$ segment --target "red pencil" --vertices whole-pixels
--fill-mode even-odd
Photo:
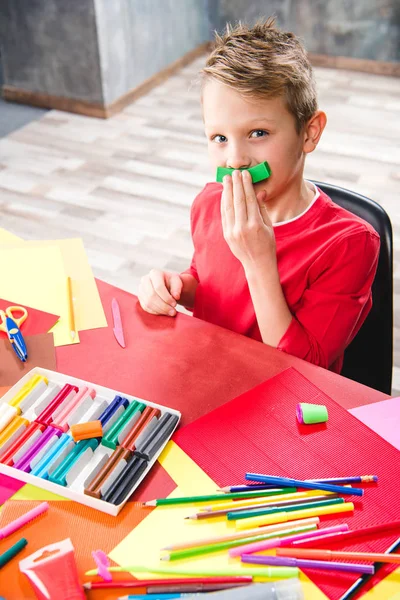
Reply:
[[[346,532],[341,532],[322,535],[318,537],[318,546],[328,544],[332,542],[346,543],[350,539],[361,537],[363,536],[384,533],[391,530],[400,530],[400,520],[398,520],[378,525],[370,526],[354,530],[350,530]],[[298,548],[315,547],[316,541],[312,539],[305,539],[292,542],[289,547]]]
[[[179,578],[157,579],[149,580],[116,580],[109,582],[103,581],[89,582],[82,584],[85,589],[125,588],[129,587],[134,588],[142,587],[147,588],[147,592],[151,591],[162,592],[158,587],[167,586],[176,586],[176,592],[184,592],[190,586],[196,586],[198,591],[216,589],[221,589],[249,584],[253,582],[253,576],[229,576],[225,577],[203,577],[189,578],[185,577]],[[185,590],[180,588],[184,586]]]

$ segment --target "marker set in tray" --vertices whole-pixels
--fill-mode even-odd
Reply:
[[[129,395],[66,375],[37,367],[29,372],[4,395],[0,403],[0,472],[77,501],[116,516],[129,497],[149,471],[176,428],[181,416],[178,411],[133,397]],[[84,439],[76,440],[75,431],[84,431],[87,422],[88,426]],[[91,431],[97,436],[100,428],[101,437],[88,437]]]

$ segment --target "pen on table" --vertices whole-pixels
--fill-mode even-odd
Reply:
[[[370,575],[374,574],[374,569],[373,565],[367,565],[351,563],[343,563],[318,560],[311,560],[274,556],[261,556],[250,554],[243,554],[241,557],[241,561],[245,563],[267,565],[272,565],[276,567],[296,567],[301,569],[308,568],[312,569],[333,570],[352,572],[356,572]]]
[[[246,473],[245,478],[246,480],[257,481],[264,483],[271,483],[280,486],[294,486],[306,489],[315,489],[336,492],[342,494],[346,494],[362,496],[365,491],[361,488],[352,488],[330,484],[322,483],[316,483],[308,481],[289,478],[271,476],[267,475],[252,473]]]
[[[363,574],[338,600],[349,600],[355,596],[360,590],[372,577],[372,575]],[[396,552],[400,547],[400,538],[392,544],[386,551],[385,554],[391,554]],[[384,566],[385,563],[377,562],[373,564],[375,572]]]
[[[49,506],[47,502],[43,502],[34,508],[0,529],[0,540],[10,535],[28,523],[33,519],[42,514],[48,510]]]
[[[9,548],[3,553],[0,556],[0,570],[4,566],[26,546],[28,542],[25,538],[21,538],[19,541]]]
[[[338,542],[342,544],[346,542],[347,540],[364,536],[370,536],[378,534],[382,534],[393,529],[400,530],[400,520],[399,520],[377,525],[361,528],[342,532],[331,533],[327,532],[326,535],[321,536],[318,541],[318,545],[327,543]],[[314,546],[313,540],[300,540],[293,542],[292,548]]]
[[[313,483],[340,484],[363,483],[370,483],[378,481],[378,477],[374,475],[366,475],[362,476],[330,478],[312,479],[306,480]],[[275,484],[257,484],[256,483],[247,485],[243,484],[230,486],[226,486],[217,490],[223,492],[235,492],[250,491],[256,489],[267,489],[273,486]]]
[[[75,319],[74,312],[73,296],[72,289],[72,281],[70,277],[67,277],[67,284],[68,300],[69,322],[71,339],[74,340],[76,333]]]
[[[334,551],[322,549],[303,549],[283,548],[281,549],[277,549],[277,555],[302,559],[331,560],[339,559],[340,560],[359,560],[375,562],[390,563],[400,564],[400,555],[396,555],[383,553],[366,552]]]

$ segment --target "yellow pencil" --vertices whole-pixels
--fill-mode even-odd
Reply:
[[[70,277],[67,277],[68,302],[69,317],[70,333],[72,340],[74,340],[76,333],[75,321],[74,312],[73,300],[72,287],[72,281]]]
[[[299,510],[290,512],[282,512],[244,519],[236,520],[236,529],[241,530],[279,523],[287,522],[292,520],[317,516],[343,513],[344,512],[349,512],[354,510],[354,505],[351,501],[347,503],[339,504],[316,508]]]
[[[258,497],[250,499],[221,502],[205,507],[199,508],[200,513],[204,511],[209,512],[233,508],[246,507],[256,504],[265,503],[271,503],[280,501],[293,500],[317,496],[329,496],[333,494],[333,492],[328,492],[316,490],[308,490],[310,491],[299,492],[295,492],[283,495],[275,495],[263,498]]]

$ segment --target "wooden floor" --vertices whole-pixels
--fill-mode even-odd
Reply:
[[[95,276],[135,293],[141,276],[154,267],[180,271],[188,267],[192,250],[189,221],[190,204],[206,182],[215,179],[208,165],[197,87],[193,82],[202,63],[201,58],[109,120],[104,121],[51,110],[39,120],[34,121],[0,140],[0,225],[25,239],[83,238]],[[306,177],[334,183],[371,197],[383,206],[391,218],[394,232],[395,286],[395,361],[393,394],[400,393],[400,113],[400,83],[398,79],[341,70],[315,68],[320,106],[328,114],[328,124],[318,149],[307,158]]]

